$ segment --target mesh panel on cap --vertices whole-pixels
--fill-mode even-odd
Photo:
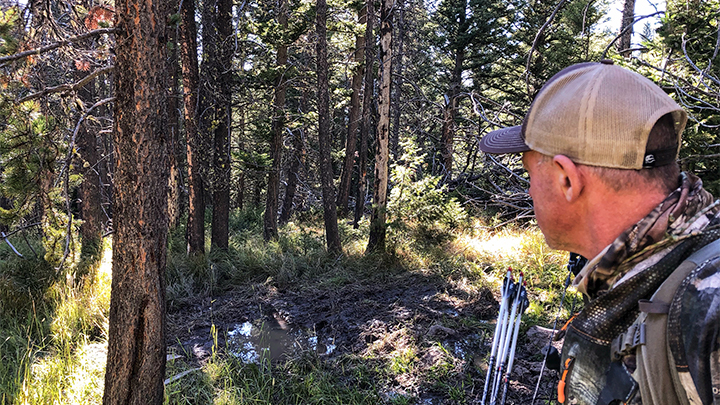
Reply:
[[[656,121],[664,114],[674,112],[682,118],[685,114],[679,106],[657,86],[645,77],[620,67],[604,64],[586,64],[559,73],[543,87],[532,106],[525,127],[526,144],[532,149],[548,155],[563,154],[578,163],[599,166],[632,169],[642,168],[649,133]],[[682,119],[679,126],[684,127]]]
[[[534,150],[549,155],[561,153],[566,155],[572,159],[578,158],[583,145],[579,138],[578,121],[580,104],[576,101],[581,99],[586,88],[578,78],[594,65],[589,65],[582,68],[576,69],[547,83],[538,95],[530,111],[526,128],[526,143]]]

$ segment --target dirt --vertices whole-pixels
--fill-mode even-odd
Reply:
[[[406,273],[378,283],[358,283],[337,287],[310,287],[279,289],[271,285],[257,284],[216,297],[203,299],[172,311],[168,317],[168,337],[177,350],[192,354],[194,362],[203,363],[210,355],[213,343],[212,324],[217,332],[218,346],[240,351],[247,342],[238,344],[234,339],[245,329],[285,333],[295,345],[282,354],[290,354],[298,350],[314,350],[329,361],[349,353],[361,355],[372,351],[379,357],[411,343],[419,348],[417,364],[412,371],[398,375],[385,394],[389,397],[400,394],[416,396],[421,404],[458,404],[428,379],[428,370],[442,359],[455,366],[451,376],[442,381],[448,384],[463,388],[467,402],[480,404],[485,380],[486,363],[491,346],[495,320],[499,306],[496,293],[488,290],[469,292],[450,284],[444,278],[416,273]],[[550,331],[534,327],[520,336],[512,374],[509,379],[508,404],[531,404],[542,363],[541,347],[547,344]],[[536,404],[542,404],[549,397],[553,397],[557,373],[545,369]],[[274,340],[273,335],[266,334],[264,340]]]

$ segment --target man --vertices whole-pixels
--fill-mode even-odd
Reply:
[[[530,177],[530,191],[537,221],[550,247],[579,253],[590,259],[573,283],[586,297],[586,306],[569,324],[563,345],[561,377],[557,399],[564,404],[720,404],[720,243],[712,243],[720,237],[720,207],[695,175],[680,172],[676,160],[687,115],[664,91],[642,76],[604,60],[599,63],[583,63],[566,68],[550,79],[537,95],[522,125],[493,131],[482,138],[481,149],[487,153],[523,153],[523,164]]]

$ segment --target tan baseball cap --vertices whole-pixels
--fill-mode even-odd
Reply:
[[[681,134],[687,122],[687,113],[660,88],[648,79],[639,74],[615,65],[610,59],[599,62],[591,62],[576,64],[564,69],[551,78],[538,93],[521,125],[497,130],[489,133],[482,138],[480,147],[484,152],[493,154],[516,153],[532,150],[551,156],[562,154],[577,163],[611,168],[636,169],[666,165],[677,160]],[[662,150],[647,150],[648,137],[655,123],[667,113],[672,114],[677,138],[676,147]]]

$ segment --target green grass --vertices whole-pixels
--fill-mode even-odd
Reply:
[[[102,381],[104,377],[107,318],[110,294],[110,256],[101,265],[98,261],[81,263],[86,274],[82,282],[76,283],[73,277],[59,277],[48,263],[24,252],[26,259],[8,256],[0,268],[0,277],[6,280],[4,288],[0,290],[0,338],[0,404],[20,403],[25,404],[71,404],[100,403],[102,392]]]
[[[465,223],[464,227],[444,228],[415,227],[408,223],[388,229],[388,254],[364,256],[368,228],[364,222],[358,231],[339,221],[344,250],[342,257],[330,256],[325,250],[321,216],[306,214],[306,220],[281,227],[279,240],[265,244],[261,235],[262,216],[253,211],[232,214],[230,250],[187,259],[182,226],[170,232],[167,275],[167,300],[172,311],[199,299],[217,296],[238,287],[261,283],[281,288],[336,288],[360,282],[382,283],[409,271],[439,278],[471,298],[490,291],[497,297],[507,267],[525,274],[532,303],[524,318],[524,328],[537,323],[548,325],[554,319],[565,276],[566,254],[548,250],[537,227],[509,227],[495,231],[487,230],[480,221]],[[217,347],[211,359],[201,366],[188,361],[189,356],[168,361],[167,378],[188,372],[166,385],[166,404],[416,404],[421,390],[456,404],[469,403],[474,379],[479,375],[469,359],[460,359],[441,343],[416,336],[410,320],[371,343],[362,352],[326,359],[308,351],[273,363],[246,364],[226,353],[225,348]],[[0,404],[97,404],[101,403],[107,340],[110,287],[110,250],[107,244],[101,265],[80,264],[85,278],[79,284],[70,277],[56,277],[40,259],[19,260],[0,247],[0,330]],[[474,316],[446,317],[441,323],[448,328],[468,328],[487,333],[492,328]],[[572,295],[566,298],[563,315],[567,315]],[[441,294],[436,297],[443,300],[464,299]]]

